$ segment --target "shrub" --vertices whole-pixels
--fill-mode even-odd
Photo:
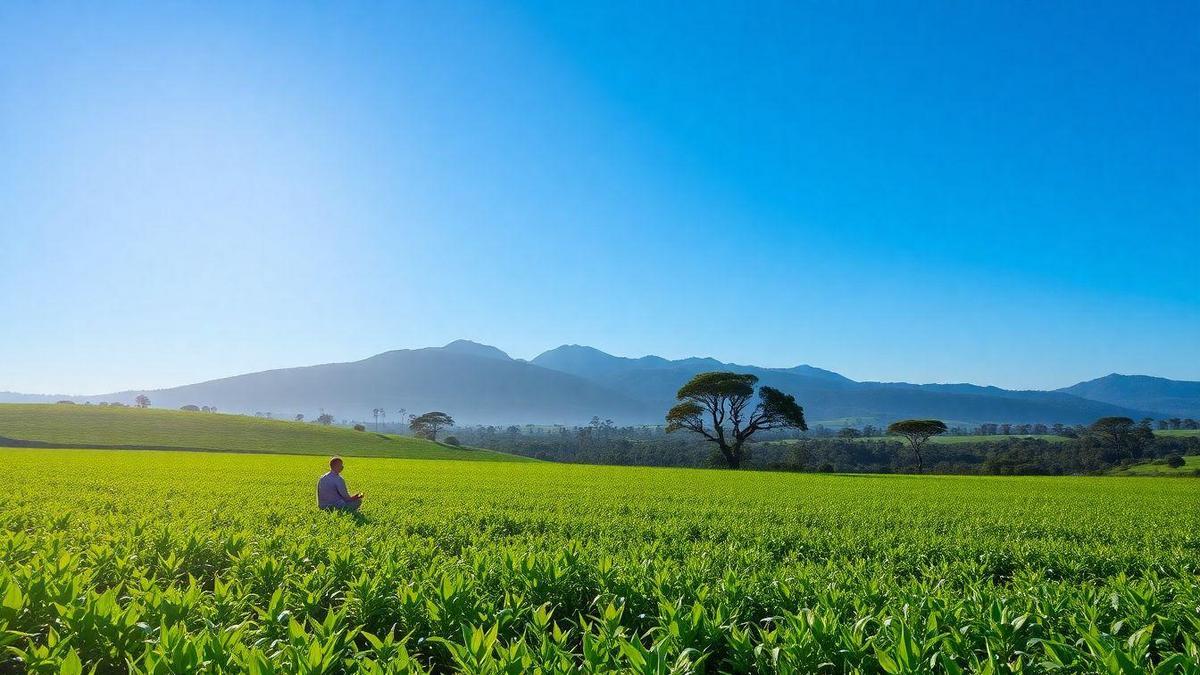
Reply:
[[[1186,463],[1182,456],[1175,454],[1166,457],[1163,463],[1172,468],[1177,468],[1181,467]]]
[[[362,424],[355,424],[353,428],[354,428],[355,431],[365,431],[365,426]]]
[[[444,444],[454,446],[460,446],[461,444],[459,440],[456,436],[448,436],[443,440]]]

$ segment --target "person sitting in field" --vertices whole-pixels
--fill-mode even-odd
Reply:
[[[344,466],[343,459],[335,456],[329,460],[330,471],[320,477],[317,484],[317,499],[318,507],[323,510],[340,509],[351,511],[357,511],[361,505],[364,494],[358,493],[353,495],[349,494],[345,481],[340,475]]]

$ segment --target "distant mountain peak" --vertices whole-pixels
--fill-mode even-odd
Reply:
[[[504,360],[511,360],[511,357],[505,352],[496,347],[479,343],[464,339],[458,339],[447,344],[441,348],[442,350]]]

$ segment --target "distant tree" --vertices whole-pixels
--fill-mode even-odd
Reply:
[[[451,435],[446,437],[444,441],[444,444],[452,446],[459,446],[462,444],[456,436]]]
[[[666,413],[666,432],[671,433],[680,430],[690,431],[717,445],[729,468],[738,469],[745,459],[744,445],[756,432],[782,428],[807,429],[802,407],[796,403],[795,398],[771,387],[764,386],[758,389],[758,403],[753,409],[749,407],[755,396],[756,375],[728,372],[704,372],[696,375],[678,390],[676,398],[680,401]]]
[[[383,412],[383,408],[374,408],[372,411],[375,421],[376,432],[379,430],[379,420],[380,416]]]
[[[867,437],[873,437],[878,436],[879,432],[878,428],[870,424],[868,424],[863,427],[862,432],[862,436]]]
[[[1182,428],[1189,430],[1195,430],[1200,429],[1200,422],[1197,422],[1197,420],[1191,418],[1187,418],[1182,421]]]
[[[327,426],[331,425],[334,421],[334,417],[330,414],[322,412],[317,419],[317,423]]]
[[[1065,426],[1061,423],[1054,423],[1051,428],[1051,432],[1055,435],[1061,436],[1064,435]]]
[[[1046,435],[1049,430],[1045,424],[1038,423],[1033,425],[1032,433],[1036,435]]]
[[[1159,430],[1166,430],[1170,427],[1168,421],[1164,419],[1161,419],[1156,421],[1156,428]]]
[[[1116,416],[1099,418],[1090,427],[1088,432],[1108,442],[1114,447],[1124,445],[1136,428],[1134,421],[1130,417]]]
[[[1176,430],[1180,429],[1182,422],[1181,418],[1176,417],[1168,420],[1171,429]]]
[[[139,394],[135,399],[136,407],[141,408],[146,408],[150,407],[151,403],[149,397],[144,394]]]
[[[411,420],[409,425],[410,429],[415,435],[436,441],[438,432],[444,428],[454,426],[454,421],[447,413],[436,411],[432,411],[415,417]]]
[[[356,431],[365,431],[366,427],[362,424],[355,424],[352,428]]]
[[[1177,454],[1170,455],[1165,458],[1165,464],[1172,468],[1179,468],[1184,466],[1185,462],[1184,458]]]
[[[200,408],[195,405],[188,404],[188,405],[181,406],[180,410],[184,411],[193,412],[199,412]]]
[[[921,453],[921,447],[932,437],[947,432],[947,426],[941,420],[921,420],[911,419],[893,423],[887,428],[888,433],[902,436],[907,440],[917,460],[917,470],[920,474],[923,469],[923,459]]]
[[[299,422],[303,422],[305,417],[303,414],[296,414],[294,418],[294,421]]]
[[[405,416],[407,412],[406,408],[399,408],[396,412],[398,418],[402,423],[406,418]]]
[[[57,404],[66,405],[74,405],[74,401],[68,400],[60,400],[56,402]]]
[[[857,438],[863,435],[860,431],[853,427],[846,427],[838,431],[837,435],[842,438]]]
[[[1000,430],[1000,434],[1005,435],[1010,435],[1012,431],[1012,425],[1008,423],[1004,423],[999,425]]]

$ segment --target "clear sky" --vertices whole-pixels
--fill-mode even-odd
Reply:
[[[1117,371],[1200,381],[1200,3],[998,3],[992,2],[830,3],[579,3],[539,3],[101,3],[0,3],[0,390],[78,394],[174,385],[254,370],[361,358],[384,350],[474,339],[526,358],[563,343],[588,344],[619,355],[706,356],[773,367],[809,363],[861,379],[980,383],[1021,388],[1059,387]]]

